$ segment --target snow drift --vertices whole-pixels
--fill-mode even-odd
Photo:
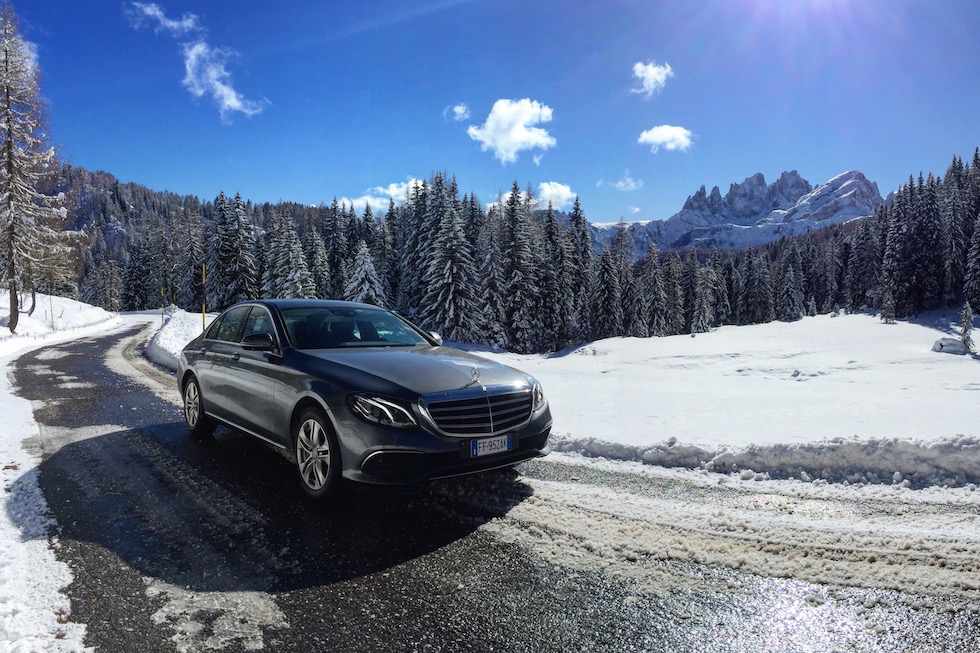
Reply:
[[[203,332],[204,327],[200,313],[190,313],[173,306],[164,310],[163,317],[163,323],[152,336],[146,346],[145,353],[147,358],[158,365],[172,371],[176,371],[178,358],[184,346]],[[208,314],[205,320],[209,324],[215,318],[217,314]]]
[[[11,335],[7,327],[9,318],[9,291],[0,289],[0,356],[10,354],[23,349],[74,333],[81,335],[82,331],[101,326],[109,326],[111,321],[117,321],[117,316],[102,309],[76,300],[44,294],[37,294],[37,305],[33,315],[20,314],[16,333]]]

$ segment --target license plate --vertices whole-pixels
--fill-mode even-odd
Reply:
[[[510,451],[513,447],[512,435],[505,435],[492,438],[473,440],[470,443],[470,454],[472,458]]]

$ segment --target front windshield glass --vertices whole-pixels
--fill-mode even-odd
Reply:
[[[290,340],[297,349],[316,349],[370,347],[405,347],[429,344],[423,337],[392,313],[379,309],[351,307],[305,307],[283,309],[282,314]]]

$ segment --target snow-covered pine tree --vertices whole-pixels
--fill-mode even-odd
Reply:
[[[157,280],[154,275],[148,272],[151,254],[150,248],[146,242],[139,241],[132,244],[129,248],[129,260],[126,266],[121,301],[122,308],[128,311],[138,311],[150,309],[160,305],[159,289],[156,284]]]
[[[482,302],[480,336],[479,341],[494,346],[502,347],[506,345],[506,336],[503,326],[505,316],[503,298],[505,285],[503,275],[502,257],[499,245],[499,217],[496,208],[491,208],[483,223],[478,241],[479,245],[478,250],[483,252],[480,264],[480,298]]]
[[[538,290],[535,286],[535,274],[531,244],[530,216],[526,211],[519,187],[515,181],[505,204],[504,217],[505,247],[503,255],[506,294],[503,298],[505,310],[505,321],[504,326],[507,339],[507,349],[517,353],[533,353],[536,339],[536,317],[534,313]]]
[[[684,333],[686,322],[684,308],[684,291],[681,281],[683,274],[683,265],[677,256],[673,255],[666,266],[662,268],[664,275],[664,284],[666,293],[668,310],[666,314],[668,335],[675,335]]]
[[[485,216],[481,210],[475,194],[470,194],[468,198],[465,198],[463,203],[466,217],[465,222],[465,229],[468,241],[470,245],[472,254],[474,258],[479,250],[479,240]]]
[[[713,289],[715,284],[713,268],[708,267],[697,268],[696,275],[690,333],[693,335],[699,333],[709,332],[714,319],[712,308],[713,302]]]
[[[586,269],[577,271],[582,285],[574,298],[575,322],[574,338],[581,343],[595,338],[597,320],[594,310],[593,297],[597,283],[597,273],[590,255],[590,261]]]
[[[329,256],[323,240],[318,231],[314,229],[308,229],[304,250],[316,295],[319,298],[329,298],[331,290]]]
[[[668,331],[667,320],[668,305],[663,276],[660,269],[656,244],[651,243],[646,256],[640,264],[640,277],[641,291],[647,299],[647,326],[648,334],[652,336],[666,336]]]
[[[6,3],[0,11],[0,142],[0,255],[3,283],[9,294],[9,315],[7,325],[11,333],[15,333],[19,319],[20,304],[18,294],[22,289],[33,289],[36,271],[45,259],[58,260],[58,249],[66,258],[67,250],[50,224],[64,219],[63,196],[42,194],[39,189],[41,179],[49,170],[54,158],[54,149],[46,146],[47,137],[41,121],[42,110],[38,77],[38,68],[31,46],[20,36],[17,18],[10,3]]]
[[[965,236],[966,214],[959,183],[960,174],[954,170],[948,173],[942,187],[942,227],[944,235],[944,297],[946,305],[957,305],[961,299],[966,270],[968,243]]]
[[[691,332],[691,325],[693,317],[699,266],[694,252],[688,254],[687,258],[684,265],[681,279],[681,283],[683,290],[683,301],[684,326],[682,332],[687,333]]]
[[[252,299],[259,297],[256,263],[254,258],[255,246],[255,234],[240,194],[236,194],[233,200],[226,205],[225,229],[219,242],[219,262],[224,283],[224,290],[222,306],[227,306],[243,300]]]
[[[84,279],[81,290],[82,300],[110,311],[118,311],[123,310],[123,280],[119,266],[114,259],[104,256],[99,256],[94,260],[94,265]]]
[[[848,288],[849,292],[848,303],[850,309],[858,310],[875,304],[876,289],[878,284],[877,273],[878,264],[877,260],[877,248],[873,226],[871,221],[865,220],[858,227],[854,242],[850,250],[848,269]]]
[[[221,259],[221,242],[226,238],[227,224],[229,215],[228,201],[222,190],[215,199],[212,212],[213,220],[212,236],[208,240],[207,265],[207,304],[213,310],[220,310],[224,308],[225,295],[224,266]]]
[[[477,341],[480,336],[480,320],[477,296],[478,287],[474,267],[465,233],[463,219],[453,204],[449,202],[439,228],[438,237],[432,249],[426,277],[426,293],[423,300],[424,311],[423,322],[450,340],[466,342]]]
[[[297,234],[292,220],[278,209],[271,217],[264,247],[266,262],[262,286],[262,295],[269,298],[313,298],[317,296],[317,289],[313,276],[309,270],[301,242]]]
[[[178,253],[178,305],[187,310],[201,310],[204,302],[204,266],[206,262],[206,246],[200,213],[195,210],[185,209],[181,223],[185,243]]]
[[[398,304],[401,311],[414,318],[418,314],[424,292],[425,246],[423,239],[427,237],[426,224],[427,200],[430,190],[426,183],[413,185],[407,205],[402,213],[403,250]]]
[[[713,274],[714,286],[712,289],[714,300],[713,314],[715,324],[719,326],[728,323],[731,317],[731,307],[728,289],[729,283],[725,274],[725,268],[720,259],[717,251],[712,258],[711,267]]]
[[[765,323],[775,320],[774,299],[769,264],[767,257],[763,253],[752,257],[749,275],[746,283],[744,317],[748,323]]]
[[[343,208],[339,206],[336,197],[326,212],[324,223],[324,232],[325,244],[328,250],[331,287],[329,296],[335,298],[343,298],[346,287],[346,262],[348,250],[346,231],[346,215]]]
[[[345,228],[345,240],[347,247],[345,258],[345,265],[348,269],[356,257],[359,246],[359,242],[363,239],[362,226],[352,202],[347,209],[343,221]]]
[[[383,269],[379,271],[382,274],[387,296],[391,304],[397,304],[400,293],[401,269],[401,263],[403,251],[402,244],[402,234],[400,222],[400,212],[391,198],[381,228],[381,238],[384,243],[384,249],[385,255],[383,263]]]
[[[973,322],[973,313],[972,308],[969,302],[965,302],[962,309],[960,317],[960,328],[961,340],[967,352],[972,352],[974,345],[972,338]]]
[[[572,244],[567,230],[556,221],[557,242],[552,242],[551,246],[557,259],[555,268],[558,272],[557,281],[556,325],[558,347],[563,347],[573,341],[575,330],[575,304],[571,286],[572,280],[577,272],[572,266],[571,256]]]
[[[881,320],[886,324],[894,324],[896,319],[896,312],[894,295],[890,285],[886,284],[883,289],[880,313]]]
[[[608,249],[600,256],[598,276],[594,293],[593,323],[594,338],[599,339],[620,336],[624,334],[623,325],[624,321],[623,312],[621,280],[621,275],[616,256],[612,249]]]
[[[788,255],[784,263],[778,306],[779,319],[788,322],[796,321],[802,318],[805,313],[805,308],[803,292],[794,266]]]
[[[649,311],[647,294],[642,293],[631,266],[627,266],[621,276],[622,303],[623,309],[623,334],[627,336],[645,338],[650,336],[647,317]]]
[[[812,317],[817,315],[817,308],[815,299],[812,294],[809,298],[807,305],[807,315]]]
[[[974,306],[980,306],[980,213],[978,211],[973,230],[971,242],[967,255],[966,272],[964,284],[963,294],[967,302]]]
[[[378,247],[379,235],[378,224],[375,218],[370,204],[365,204],[365,206],[360,223],[360,235],[377,262]]]
[[[555,351],[561,348],[564,340],[563,331],[567,316],[564,312],[569,308],[562,305],[561,291],[559,287],[563,271],[563,250],[562,235],[551,203],[549,201],[544,220],[544,238],[542,243],[543,251],[540,269],[540,294],[541,306],[539,315],[541,324],[540,334],[543,349],[547,351]]]
[[[357,251],[349,273],[345,297],[349,301],[371,304],[384,307],[386,303],[383,285],[374,265],[373,257],[366,243],[362,239],[357,246]]]
[[[743,323],[742,319],[744,292],[744,257],[741,264],[736,260],[728,261],[729,274],[727,275],[730,280],[729,294],[732,316],[732,323],[738,325]]]
[[[571,250],[571,267],[577,272],[571,283],[571,291],[574,296],[578,297],[582,296],[582,287],[587,277],[593,273],[593,259],[591,234],[588,222],[581,206],[580,198],[576,196],[569,218],[572,245]]]

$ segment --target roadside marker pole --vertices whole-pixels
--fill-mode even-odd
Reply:
[[[206,293],[207,271],[207,267],[206,262],[202,262],[202,267],[202,334],[206,327]]]

